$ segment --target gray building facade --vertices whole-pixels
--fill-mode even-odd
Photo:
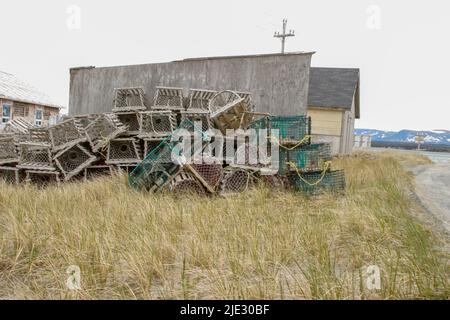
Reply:
[[[78,115],[105,112],[111,111],[113,105],[114,89],[124,87],[143,87],[150,107],[157,86],[176,87],[184,88],[187,94],[187,89],[233,90],[250,92],[257,111],[262,112],[268,112],[274,115],[295,115],[306,114],[307,110],[311,59],[313,52],[293,52],[295,53],[199,58],[189,59],[164,63],[97,68],[93,67],[71,68],[70,73],[70,88],[69,115]]]

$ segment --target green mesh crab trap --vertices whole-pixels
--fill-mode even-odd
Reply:
[[[185,163],[189,162],[195,154],[202,151],[203,147],[203,141],[206,141],[206,135],[189,120],[184,120],[173,134],[161,141],[161,143],[149,153],[143,161],[130,173],[128,178],[129,184],[132,188],[154,192],[161,190],[165,186],[181,171]],[[192,133],[195,130],[201,137],[200,142],[202,145],[198,146],[195,142],[190,144],[190,153],[186,154],[183,149],[184,136],[181,133],[188,132]],[[182,136],[182,141],[176,139]],[[191,134],[186,138],[191,139]]]
[[[332,159],[330,143],[320,143],[318,144],[304,145],[290,149],[291,148],[284,148],[280,145],[279,152],[279,174],[284,175],[291,169],[297,169],[302,172],[313,172],[322,171],[327,163]]]
[[[342,193],[345,189],[346,185],[345,174],[343,170],[338,170],[334,171],[324,170],[321,172],[303,173],[296,170],[289,171],[288,178],[290,183],[294,190],[310,195],[319,194],[325,192]]]
[[[300,115],[302,116],[272,116],[261,118],[253,122],[250,127],[254,129],[266,129],[270,130],[277,129],[279,132],[279,141],[276,141],[281,145],[293,145],[291,144],[299,145],[310,144],[311,128],[311,118],[306,116]]]

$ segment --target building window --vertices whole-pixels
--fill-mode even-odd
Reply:
[[[2,111],[2,123],[7,123],[11,118],[11,105],[9,104],[3,104]]]
[[[42,125],[42,121],[43,111],[40,109],[36,109],[35,114],[35,124],[36,126],[40,126]]]

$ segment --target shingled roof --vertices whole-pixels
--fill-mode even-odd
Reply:
[[[360,74],[359,69],[337,68],[322,68],[312,67],[310,70],[310,79],[309,90],[308,105],[312,107],[339,109],[351,109],[354,96],[355,96],[355,114],[356,118],[360,118],[359,92]]]
[[[62,106],[53,101],[49,96],[30,85],[22,81],[13,75],[5,72],[0,71],[0,98],[19,102],[28,103],[45,106],[59,108],[63,108]]]

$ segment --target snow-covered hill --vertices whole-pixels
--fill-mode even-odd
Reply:
[[[372,141],[397,142],[416,142],[415,138],[418,132],[413,130],[402,130],[398,132],[390,131],[386,131],[370,129],[355,129],[355,135],[372,135]],[[420,131],[420,135],[424,136],[425,143],[432,144],[441,144],[450,145],[450,131],[446,130],[440,131]]]

